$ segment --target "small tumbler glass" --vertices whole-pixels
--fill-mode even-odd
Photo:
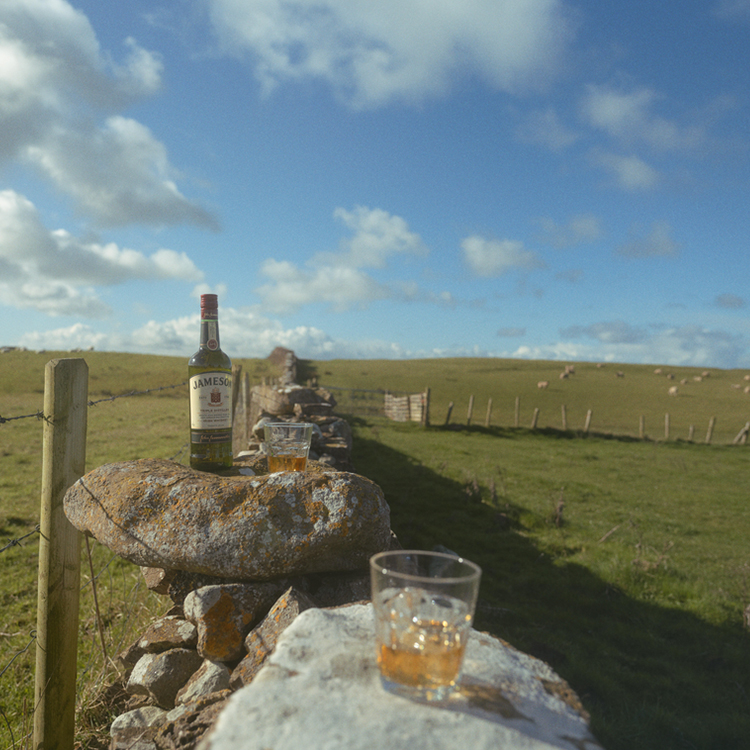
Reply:
[[[265,452],[267,457],[269,473],[285,471],[305,471],[312,435],[312,424],[295,422],[274,422],[264,424]]]
[[[445,701],[455,691],[473,620],[482,569],[474,563],[453,554],[412,550],[400,550],[375,554],[370,560],[372,599],[375,616],[377,655],[382,684],[389,692],[424,701]]]

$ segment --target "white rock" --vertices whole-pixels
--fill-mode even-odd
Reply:
[[[112,723],[110,729],[111,736],[128,729],[141,729],[162,723],[167,715],[166,711],[160,708],[153,706],[145,706],[127,712],[117,717]]]
[[[330,610],[310,609],[304,612],[284,631],[273,653],[253,681],[233,695],[198,750],[300,750],[370,750],[377,747],[392,750],[499,750],[568,750],[601,748],[589,730],[586,718],[575,707],[577,700],[565,683],[545,663],[521,653],[496,638],[473,631],[467,650],[459,695],[440,705],[428,705],[390,694],[382,688],[375,657],[372,605],[366,604]]]

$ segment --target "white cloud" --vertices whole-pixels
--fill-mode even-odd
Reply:
[[[552,219],[546,217],[539,220],[543,231],[542,240],[557,248],[563,248],[575,246],[581,244],[594,242],[602,236],[603,232],[599,218],[592,214],[579,214],[571,217],[567,224],[559,224]]]
[[[174,183],[178,173],[169,163],[165,148],[143,125],[114,113],[161,88],[162,63],[157,55],[140,47],[132,37],[125,39],[125,61],[119,65],[110,54],[102,51],[87,17],[64,0],[4,0],[0,5],[0,162],[18,160],[32,164],[62,193],[72,198],[79,212],[104,225],[135,223],[161,225],[183,223],[215,228],[218,222],[211,215],[181,194]]]
[[[745,307],[746,303],[744,298],[738,296],[730,293],[727,293],[717,296],[715,302],[717,306],[726,309],[740,309]]]
[[[486,277],[499,276],[514,269],[525,269],[529,270],[544,267],[543,261],[533,252],[525,249],[522,242],[513,240],[490,240],[477,235],[473,235],[463,240],[461,244],[465,261],[476,275]]]
[[[524,123],[517,128],[517,135],[522,142],[539,144],[555,151],[560,151],[573,145],[579,139],[580,134],[564,125],[553,107],[548,107],[547,109],[534,111],[528,114]]]
[[[546,83],[555,73],[558,62],[572,34],[573,25],[561,0],[507,0],[501,3],[473,0],[426,3],[419,0],[381,0],[375,4],[366,0],[209,0],[210,15],[223,48],[250,59],[257,78],[267,90],[285,81],[323,80],[354,106],[365,107],[377,106],[395,99],[411,101],[442,95],[462,72],[477,74],[501,90],[520,91]]]
[[[681,126],[651,111],[660,98],[654,90],[644,87],[627,92],[619,91],[607,86],[588,85],[581,105],[584,118],[590,125],[603,131],[625,144],[642,143],[659,150],[688,149],[698,147],[704,140],[705,134],[701,128],[696,126]]]
[[[603,168],[612,174],[620,187],[629,191],[649,190],[654,188],[660,183],[660,177],[658,172],[641,158],[635,155],[625,156],[594,148],[590,154],[590,159],[595,165]]]
[[[0,274],[0,301],[23,308],[33,308],[51,315],[73,314],[90,318],[104,316],[109,310],[98,298],[92,287],[122,283],[131,280],[158,280],[173,279],[196,282],[203,278],[203,274],[185,254],[162,248],[150,256],[111,243],[103,244],[80,240],[64,230],[48,230],[43,224],[34,205],[26,198],[11,190],[0,191]]]
[[[304,269],[290,262],[268,259],[262,264],[261,273],[270,281],[255,290],[262,298],[264,308],[276,313],[291,312],[307,304],[316,303],[329,304],[335,311],[343,311],[354,307],[363,308],[377,300],[403,295],[404,288],[392,288],[377,281],[362,269],[383,269],[394,256],[426,254],[427,250],[418,235],[410,230],[406,221],[383,210],[359,206],[350,212],[338,207],[333,214],[354,234],[341,242],[338,253],[320,253],[312,257]]]
[[[677,255],[680,245],[671,238],[671,228],[668,222],[662,221],[653,223],[651,230],[645,237],[637,238],[623,244],[617,248],[618,254],[632,258],[663,257],[672,257]]]

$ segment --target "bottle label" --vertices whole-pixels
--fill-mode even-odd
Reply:
[[[202,322],[206,322],[208,333],[208,338],[206,343],[208,350],[215,351],[219,348],[218,335],[218,321],[214,319],[207,319]]]
[[[232,429],[232,384],[231,375],[224,371],[210,371],[193,375],[189,381],[191,430]]]

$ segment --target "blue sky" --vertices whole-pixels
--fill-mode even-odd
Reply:
[[[750,294],[747,275],[750,209],[750,0],[576,2],[565,0],[125,0],[2,0],[0,21],[0,344],[42,349],[88,349],[190,355],[197,347],[199,294],[219,293],[222,345],[231,357],[264,357],[279,344],[305,359],[484,356],[750,368]]]

